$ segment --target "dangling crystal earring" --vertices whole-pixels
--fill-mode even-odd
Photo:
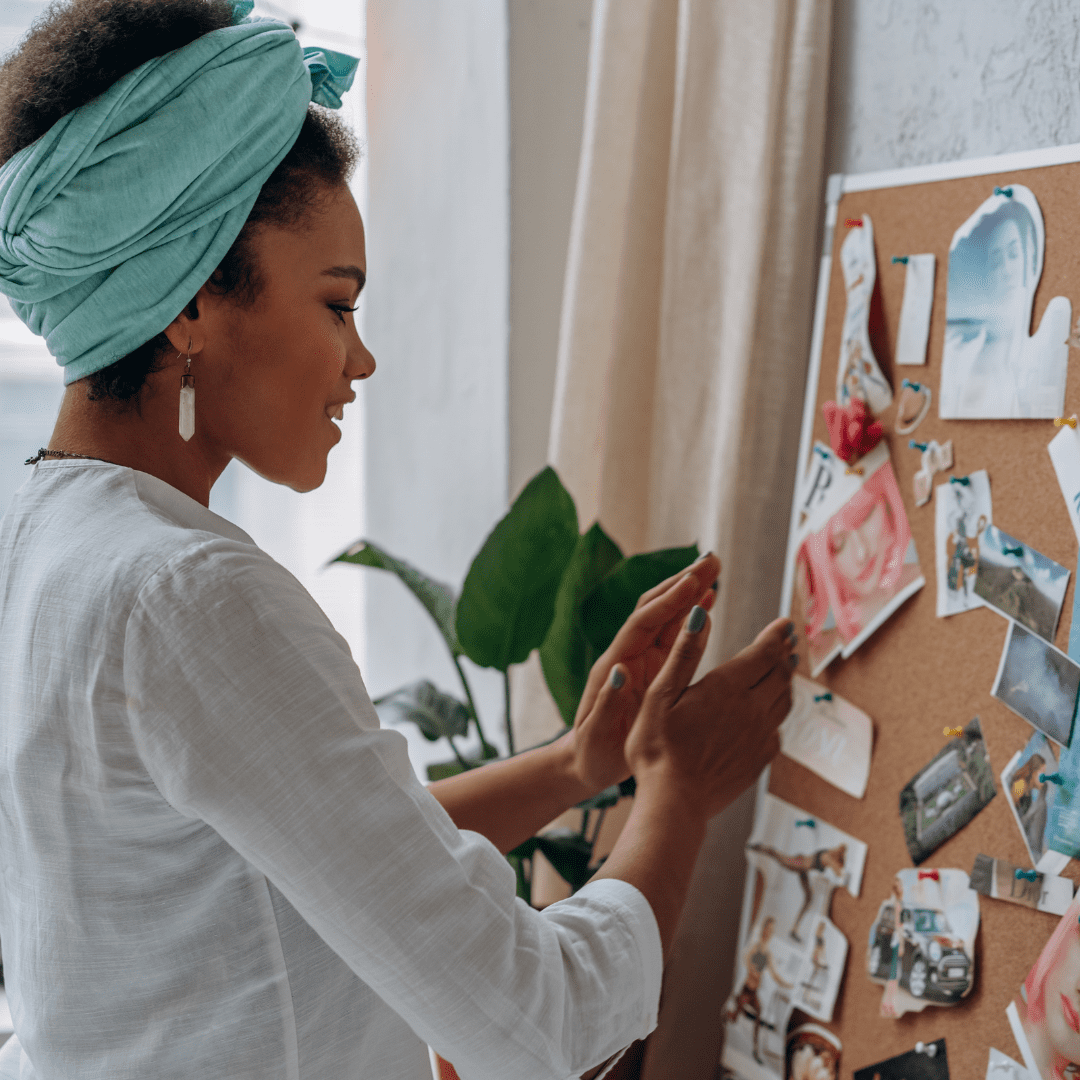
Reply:
[[[195,419],[194,409],[195,401],[194,380],[191,371],[191,356],[188,352],[186,372],[182,374],[179,407],[179,434],[186,442],[193,436]],[[189,351],[191,346],[189,338]]]

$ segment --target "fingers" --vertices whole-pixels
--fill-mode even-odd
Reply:
[[[758,636],[754,642],[729,662],[728,674],[738,686],[753,687],[770,673],[779,664],[787,665],[789,674],[793,667],[789,658],[794,655],[793,650],[796,641],[791,620],[781,618],[773,621]]]
[[[699,606],[695,606],[681,628],[663,666],[646,693],[646,697],[652,697],[661,704],[670,706],[683,692],[696,672],[707,643],[711,627],[711,622],[706,611]]]
[[[767,728],[778,726],[790,712],[792,701],[790,678],[790,666],[779,664],[751,691],[751,701],[759,711]]]
[[[682,581],[687,573],[692,573],[701,585],[701,591],[709,587],[719,576],[721,567],[720,560],[711,552],[702,556],[689,567],[669,577],[641,595],[634,610],[642,608]]]

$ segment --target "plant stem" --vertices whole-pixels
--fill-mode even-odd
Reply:
[[[508,750],[509,756],[515,756],[515,750],[513,732],[511,718],[511,696],[509,674],[509,668],[504,673],[505,701],[505,722]]]
[[[476,767],[466,760],[458,749],[451,736],[447,735],[446,738],[458,762],[465,770],[469,770]]]
[[[481,757],[485,759],[493,753],[493,749],[487,741],[481,726],[469,685],[462,667],[457,656],[451,650],[451,658],[459,674],[471,714],[474,721],[481,744]]]

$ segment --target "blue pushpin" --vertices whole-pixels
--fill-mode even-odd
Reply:
[[[917,383],[905,378],[902,382],[902,386],[907,387],[918,393],[921,389],[921,384]]]
[[[833,701],[833,696],[831,692],[826,692],[821,694],[814,697],[814,702],[828,701]]]
[[[971,480],[966,476],[962,477],[950,477],[949,479],[950,483],[966,486],[970,486]]]
[[[810,818],[805,820],[797,820],[795,823],[796,827],[803,826],[812,828],[816,828],[816,823],[814,819]]]
[[[1038,881],[1039,874],[1035,871],[1025,871],[1021,869],[1016,869],[1014,876],[1016,880],[1024,879],[1033,882]]]
[[[994,195],[1000,195],[1011,199],[1013,195],[1013,191],[1012,187],[1007,187],[1003,188],[995,186],[993,190]]]
[[[1050,782],[1059,785],[1064,785],[1064,780],[1061,774],[1057,772],[1053,773],[1039,773],[1039,779],[1041,783]]]
[[[915,449],[925,452],[928,448],[928,444],[918,442],[912,439],[913,440],[909,440],[909,447]]]
[[[892,256],[892,264],[907,264],[909,261],[909,257],[905,255],[906,256]]]

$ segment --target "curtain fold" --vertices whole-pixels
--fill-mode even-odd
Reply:
[[[703,672],[743,648],[778,611],[816,283],[823,187],[824,143],[832,0],[595,0],[585,121],[564,292],[549,459],[575,499],[582,530],[597,519],[627,553],[694,542],[718,554],[724,565]],[[752,800],[749,793],[711,823],[665,977],[659,1026],[649,1042],[641,1074],[646,1080],[714,1078],[721,1042],[720,1010],[731,985]],[[520,722],[548,735],[554,718],[537,664],[523,666],[516,681]]]

